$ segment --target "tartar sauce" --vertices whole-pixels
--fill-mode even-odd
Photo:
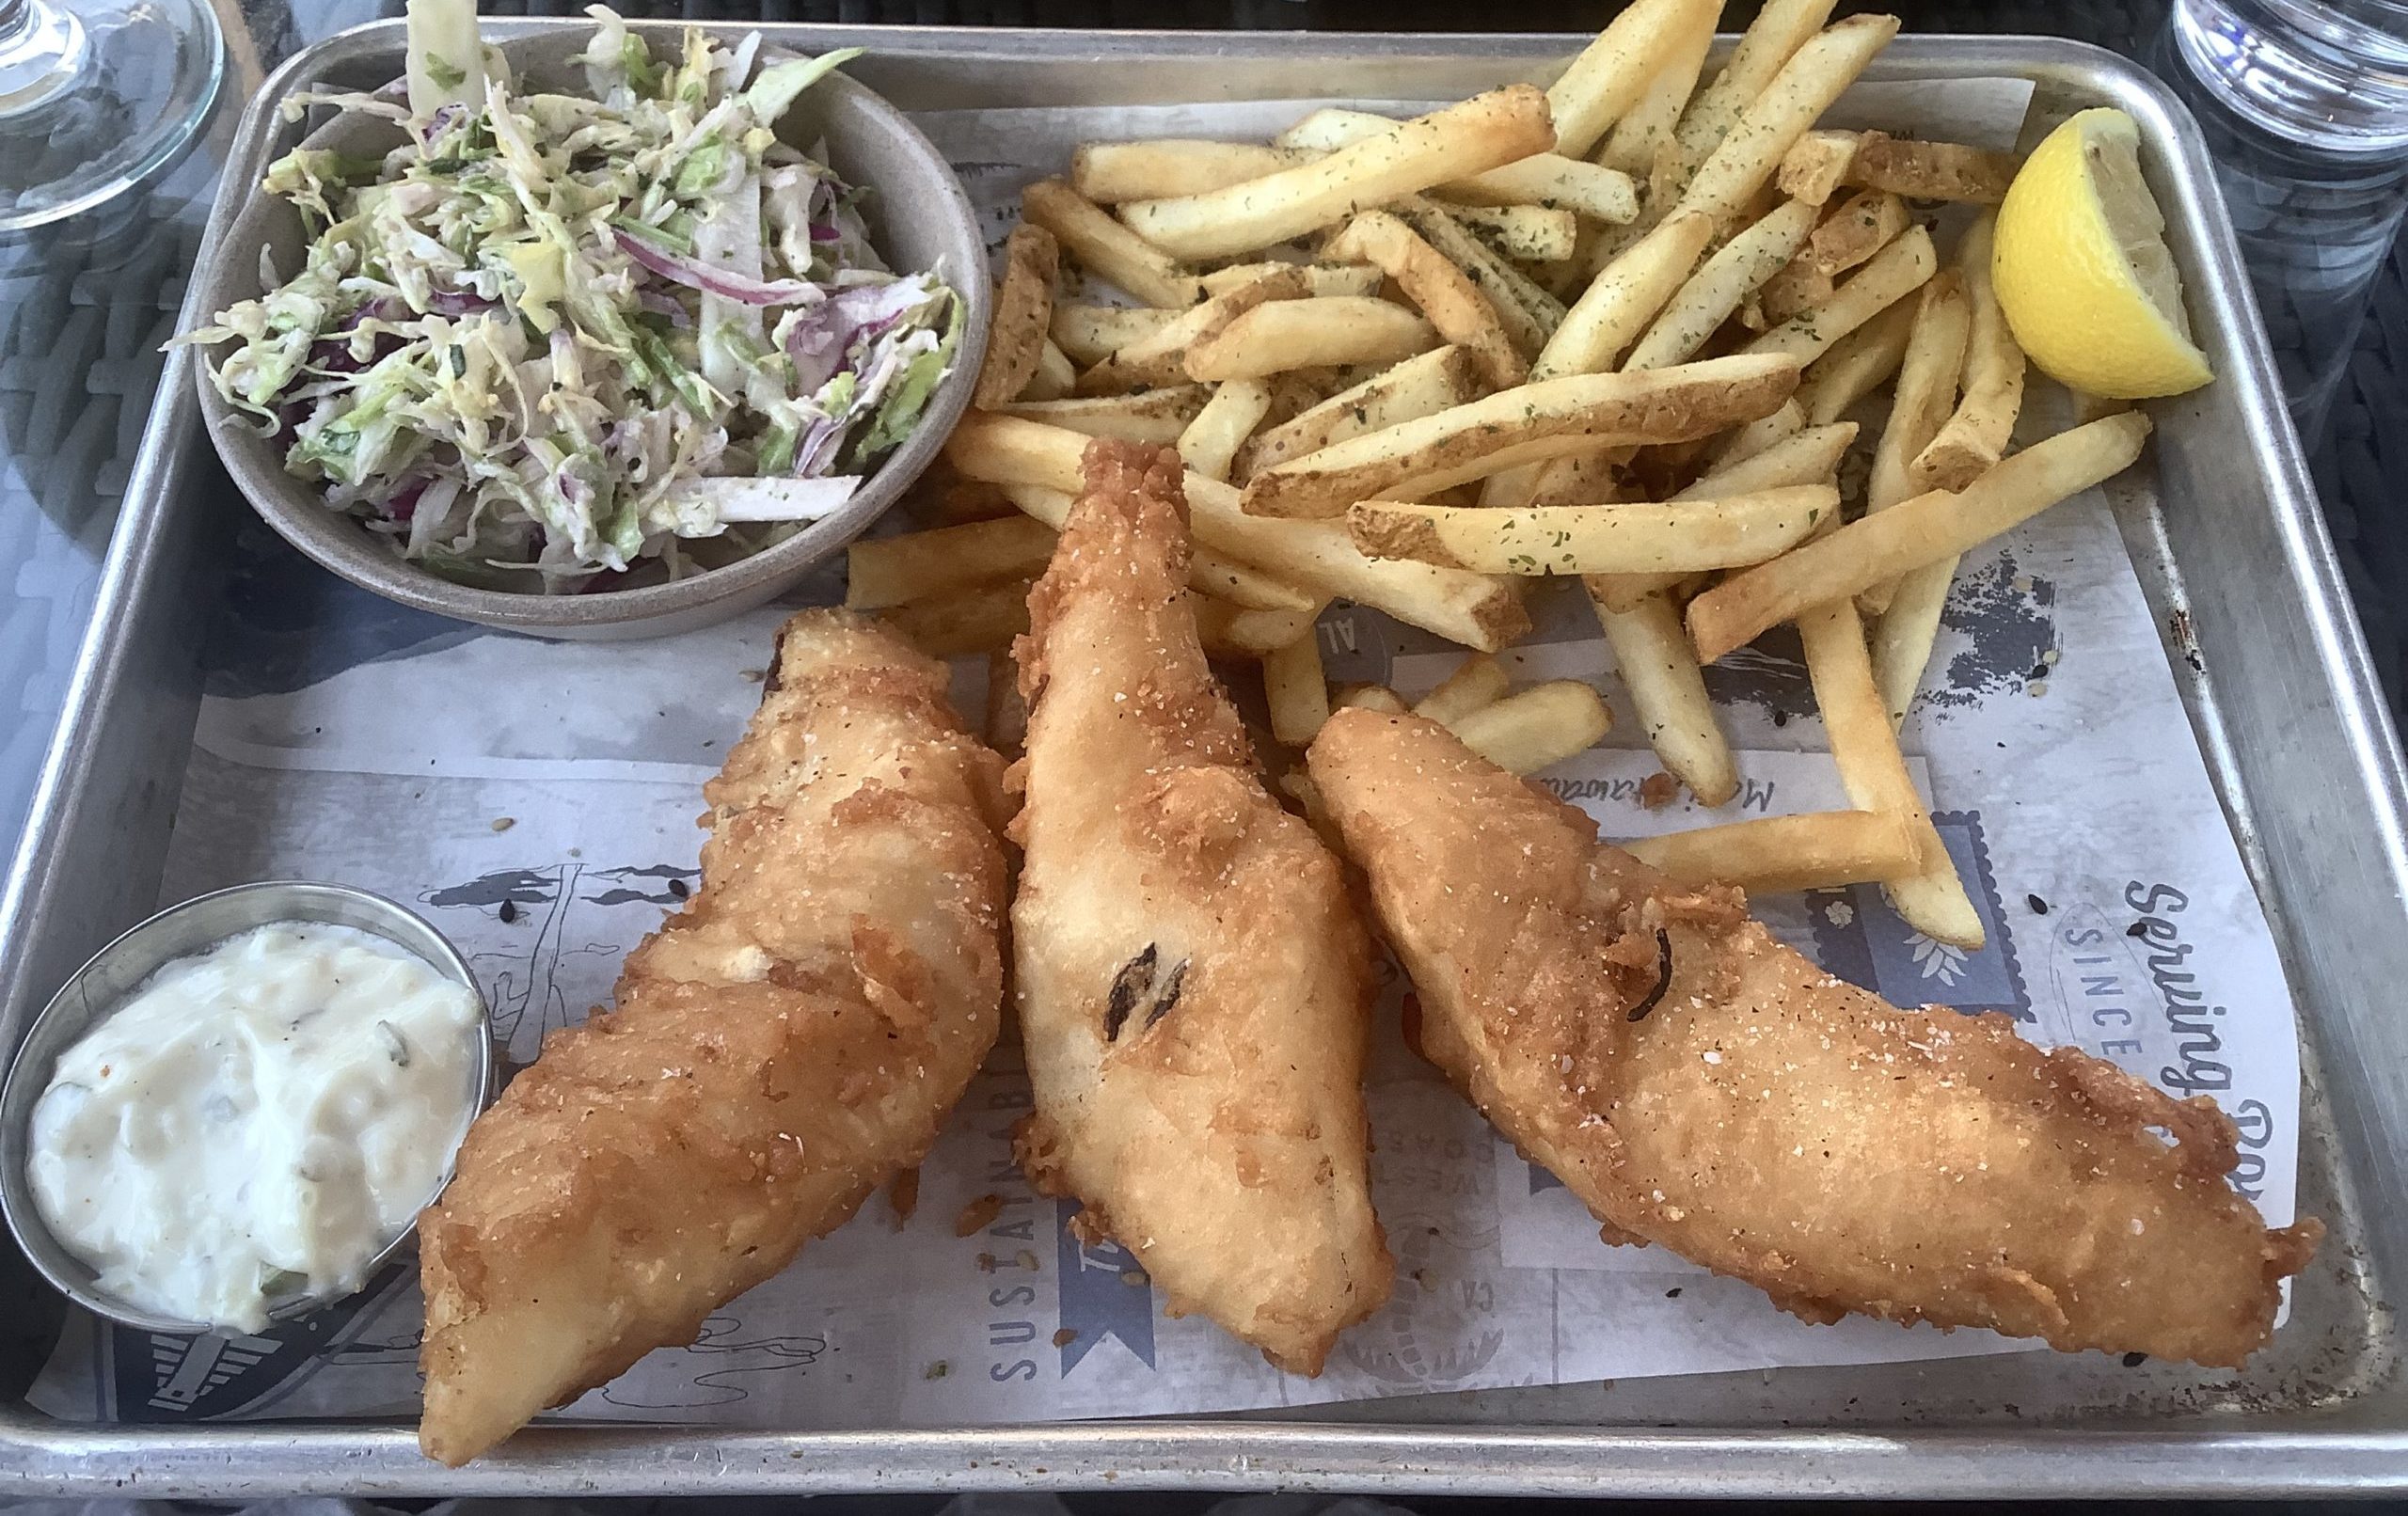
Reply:
[[[472,1051],[482,1032],[476,997],[404,949],[365,931],[319,924],[285,923],[256,928],[164,967],[64,1054],[32,1115],[29,1175],[41,1214],[58,1240],[97,1271],[101,1289],[143,1308],[249,1333],[264,1327],[271,1302],[298,1292],[335,1294],[359,1287],[369,1262],[430,1202],[476,1108]]]

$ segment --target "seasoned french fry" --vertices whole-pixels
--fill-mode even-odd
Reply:
[[[1913,462],[1938,433],[1954,409],[1971,319],[1960,273],[1944,269],[1926,284],[1919,298],[1888,420],[1879,437],[1867,482],[1867,512],[1883,511],[1921,492],[1913,477]],[[1940,564],[1926,565],[1899,579],[1881,580],[1860,594],[1860,605],[1867,614],[1882,615],[1904,579],[1915,579],[1921,596],[1929,597],[1929,577],[1938,570],[1941,594],[1954,573],[1954,556]],[[1894,669],[1880,685],[1887,692],[1900,676]],[[1902,656],[1906,650],[1903,641],[1892,648],[1891,657]],[[1909,683],[1920,678],[1920,666]],[[1937,606],[1931,608],[1936,630]]]
[[[1191,474],[1184,479],[1192,532],[1201,549],[1252,565],[1317,598],[1354,600],[1466,647],[1494,653],[1526,633],[1530,625],[1517,583],[1502,577],[1368,559],[1354,547],[1341,525],[1323,522],[1274,521],[1244,513],[1235,487]],[[1015,501],[1034,515],[1056,499],[1066,513],[1071,494],[1084,488],[1082,459],[1087,439],[1079,434],[1004,416],[974,412],[957,426],[945,444],[946,456],[960,474],[1006,485],[1037,485],[1051,493],[1040,500],[1013,491]]]
[[[1190,139],[1158,139],[1146,141],[1085,143],[1073,150],[1069,179],[1072,189],[1099,205],[1206,193],[1252,180],[1310,159],[1308,154],[1257,145]]]
[[[1184,360],[1186,376],[1200,382],[1258,378],[1302,367],[1395,362],[1440,345],[1439,335],[1430,323],[1406,308],[1384,300],[1350,296],[1276,301],[1257,306],[1189,348]]]
[[[1050,324],[1052,340],[1074,364],[1088,365],[1101,361],[1114,351],[1147,339],[1180,317],[1181,311],[1146,308],[1130,308],[1055,302]]]
[[[1446,679],[1412,707],[1413,713],[1451,727],[1459,718],[1504,698],[1510,688],[1510,677],[1501,663],[1485,653],[1468,655]]]
[[[1752,895],[1831,888],[1894,877],[1913,868],[1920,858],[1915,831],[1908,818],[1887,812],[1852,810],[1755,818],[1625,842],[1624,849],[1682,884],[1695,888],[1716,885],[1735,886]]]
[[[1267,412],[1273,400],[1268,385],[1259,380],[1231,380],[1215,387],[1212,399],[1178,439],[1177,448],[1187,469],[1217,481],[1227,479],[1232,456]]]
[[[1937,257],[1927,231],[1920,226],[1909,229],[1838,287],[1830,300],[1783,323],[1752,340],[1744,351],[1751,353],[1787,353],[1810,363],[1842,339],[1919,288],[1937,271]]]
[[[1197,546],[1191,552],[1189,585],[1210,598],[1242,609],[1317,616],[1327,597],[1311,596],[1262,570],[1227,557],[1209,547]],[[1017,482],[998,485],[1008,505],[1059,531],[1075,499],[1071,493],[1041,484]]]
[[[1531,774],[1587,750],[1611,729],[1611,712],[1593,687],[1577,680],[1558,680],[1536,685],[1459,717],[1450,729],[1467,749],[1501,767],[1517,774]]]
[[[1029,630],[1027,597],[1033,580],[1022,579],[979,587],[890,608],[880,616],[923,653],[940,659],[988,654],[1008,649],[1014,638]]]
[[[1917,303],[1901,299],[1832,346],[1806,368],[1796,398],[1809,425],[1830,424],[1890,379],[1900,368],[1916,318]]]
[[[1854,422],[1808,429],[1704,477],[1673,496],[1673,500],[1713,499],[1798,485],[1830,482],[1858,430]],[[1629,611],[1650,595],[1664,593],[1690,576],[1680,572],[1645,575],[1594,576],[1587,580],[1592,595],[1605,609]]]
[[[1200,637],[1208,652],[1217,657],[1259,659],[1300,640],[1311,639],[1321,606],[1291,610],[1244,608],[1210,595],[1190,596]]]
[[[1971,951],[1983,945],[1986,934],[1949,855],[1914,787],[1873,681],[1864,638],[1853,601],[1844,599],[1811,609],[1798,620],[1807,665],[1835,765],[1853,806],[1903,818],[1914,835],[1916,859],[1909,868],[1882,880],[1893,908],[1922,935]]]
[[[1687,622],[1702,660],[1710,662],[1809,608],[1856,594],[1885,579],[1966,551],[2127,467],[2137,458],[2151,425],[2145,414],[2134,412],[2103,418],[2042,440],[2000,463],[1958,494],[1932,491],[1858,520],[1725,580],[1689,603]]]
[[[1809,238],[1807,256],[1812,271],[1829,279],[1864,262],[1903,232],[1911,222],[1911,215],[1903,199],[1888,192],[1867,190],[1851,197],[1830,213]]]
[[[1711,455],[1705,466],[1708,475],[1721,472],[1800,434],[1806,426],[1806,416],[1795,395],[1775,411],[1735,430],[1730,438]],[[1698,495],[1694,498],[1714,498],[1712,495]]]
[[[1814,268],[1810,250],[1803,251],[1765,283],[1741,313],[1741,324],[1757,332],[1777,326],[1830,299],[1836,290],[1836,280]]]
[[[1751,419],[1776,409],[1794,387],[1797,368],[1786,358],[1738,357],[1715,359],[1644,372],[1566,376],[1492,395],[1450,410],[1351,439],[1256,473],[1245,485],[1246,510],[1259,515],[1333,516],[1355,501],[1386,496],[1414,498],[1519,465],[1623,445],[1686,440]]]
[[[1729,800],[1738,787],[1735,764],[1705,689],[1702,670],[1684,632],[1678,608],[1663,593],[1641,596],[1628,609],[1615,610],[1604,599],[1602,576],[1586,580],[1592,600],[1645,734],[1668,771],[1683,782],[1702,804],[1714,807]]]
[[[1928,664],[1959,558],[1954,555],[1899,576],[1871,634],[1874,681],[1894,730],[1903,724]]]
[[[1332,701],[1333,708],[1364,708],[1390,715],[1407,714],[1409,706],[1392,688],[1374,683],[1355,683],[1339,686],[1334,692]]]
[[[1456,220],[1450,210],[1421,197],[1402,199],[1391,208],[1444,256],[1465,272],[1490,300],[1516,350],[1529,358],[1538,354],[1565,316],[1563,305],[1507,261],[1498,257]]]
[[[1788,263],[1814,226],[1817,209],[1811,204],[1792,199],[1735,235],[1702,265],[1679,290],[1622,362],[1625,370],[1655,369],[1679,363],[1697,352],[1736,309],[1743,299]]]
[[[1195,275],[1160,248],[1152,245],[1056,178],[1034,182],[1022,191],[1022,221],[1046,229],[1084,268],[1150,306],[1180,310],[1197,301],[1203,292]]]
[[[1122,395],[1069,398],[1039,402],[1024,401],[999,408],[1000,413],[1067,428],[1089,434],[1146,443],[1174,444],[1208,403],[1212,391],[1203,385],[1180,384]]]
[[[1719,7],[1700,5],[1668,20],[1666,28],[1672,33],[1662,60],[1650,73],[1638,96],[1620,116],[1594,156],[1596,163],[1638,176],[1650,173],[1658,154],[1671,143],[1673,130],[1696,88],[1714,34]]]
[[[1309,633],[1266,655],[1262,660],[1262,675],[1273,736],[1284,746],[1300,749],[1307,746],[1330,715],[1327,687],[1320,655],[1318,636]]]
[[[1498,322],[1494,307],[1467,276],[1402,220],[1388,213],[1373,211],[1359,214],[1332,239],[1324,250],[1330,257],[1372,264],[1393,280],[1445,341],[1469,352],[1488,386],[1500,389],[1521,385],[1528,376],[1528,367]]]
[[[2001,203],[2021,162],[2017,155],[1954,143],[1900,139],[1877,131],[1861,134],[1843,183],[1897,194],[1909,199],[1948,201],[1992,205]]]
[[[1551,336],[1530,369],[1533,381],[1604,371],[1639,337],[1687,277],[1714,231],[1712,219],[1700,213],[1673,213],[1623,251],[1595,276]]]
[[[1640,100],[1650,81],[1687,41],[1702,16],[1708,26],[1719,8],[1719,0],[1632,0],[1567,67],[1546,93],[1560,152],[1576,157],[1586,156],[1605,136],[1608,129]]]
[[[1573,257],[1579,231],[1577,216],[1570,210],[1531,205],[1480,206],[1456,204],[1450,207],[1450,215],[1505,257],[1528,263],[1557,262]]]
[[[1838,492],[1827,485],[1805,485],[1718,500],[1524,507],[1513,511],[1374,500],[1355,504],[1346,519],[1353,543],[1369,557],[1406,559],[1481,573],[1529,576],[1684,573],[1760,563],[1803,540],[1819,521],[1838,511]]]
[[[1798,138],[1782,159],[1775,181],[1781,195],[1818,206],[1825,204],[1839,187],[1861,141],[1855,134],[1829,131],[1809,131]]]
[[[1038,372],[1047,340],[1059,249],[1054,235],[1039,226],[1023,224],[1011,230],[1005,248],[1006,269],[995,292],[986,350],[974,391],[973,404],[990,409],[1018,399]]]
[[[1061,348],[1048,337],[1042,341],[1037,371],[1021,391],[1022,398],[1030,401],[1048,401],[1068,396],[1076,384],[1076,370]]]
[[[1785,62],[1700,166],[1679,201],[1680,208],[1704,211],[1725,230],[1735,227],[1742,211],[1773,176],[1782,158],[1896,33],[1900,23],[1894,16],[1857,15],[1832,24],[1801,45]]]
[[[1430,193],[1450,200],[1488,206],[1553,206],[1608,222],[1629,221],[1636,211],[1636,187],[1626,174],[1552,152],[1538,152],[1491,170],[1433,187]],[[1401,122],[1373,113],[1325,107],[1311,114],[1274,140],[1280,150],[1316,154],[1337,150],[1395,131]]]
[[[1173,257],[1198,259],[1228,257],[1264,248],[1341,221],[1364,205],[1375,205],[1554,148],[1545,98],[1530,86],[1514,86],[1484,93],[1332,152],[1327,157],[1205,194],[1130,202],[1119,208],[1122,219],[1137,235]]]
[[[1294,301],[1307,295],[1309,278],[1300,267],[1274,264],[1256,276],[1219,294],[1211,295],[1145,339],[1117,350],[1078,376],[1076,388],[1081,395],[1103,395],[1186,381],[1186,357],[1246,314],[1268,301]]]
[[[1360,263],[1317,262],[1295,265],[1269,262],[1254,262],[1228,266],[1204,274],[1200,280],[1208,294],[1219,295],[1285,269],[1301,268],[1306,283],[1305,295],[1312,297],[1347,296],[1370,296],[1379,294],[1385,276],[1380,269]]]
[[[1990,276],[1990,247],[1995,213],[1986,213],[1967,232],[1957,254],[1970,312],[1961,395],[1956,410],[1911,465],[1911,476],[1918,488],[1959,489],[1999,460],[2010,440],[2022,405],[2026,359],[1996,300]]]
[[[1835,0],[1767,0],[1738,41],[1721,72],[1694,98],[1676,125],[1670,149],[1652,166],[1651,200],[1669,206],[1683,194],[1696,169],[1716,150],[1750,103],[1762,95],[1784,64],[1827,24]]]
[[[1029,578],[1042,572],[1054,551],[1055,529],[1022,515],[1011,516],[885,538],[857,540],[848,548],[848,608],[878,609],[937,597],[1001,581]]]
[[[1466,403],[1482,392],[1470,354],[1450,344],[1410,358],[1257,434],[1240,450],[1231,477],[1244,482],[1261,470],[1349,439]]]

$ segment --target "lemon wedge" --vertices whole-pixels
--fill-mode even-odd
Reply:
[[[2121,110],[2096,107],[2076,114],[2050,134],[2031,154],[2014,180],[1998,213],[1992,256],[1994,290],[2013,332],[2032,361],[2052,377],[2079,390],[2107,399],[2138,399],[2173,395],[2205,385],[2213,377],[2207,357],[2191,337],[2178,273],[2162,237],[2164,219],[2139,170],[2137,125]]]

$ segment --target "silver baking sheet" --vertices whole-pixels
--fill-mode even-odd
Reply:
[[[404,1425],[152,1422],[124,1406],[114,1427],[56,1425],[19,1403],[0,1406],[0,1475],[24,1492],[119,1489],[226,1497],[319,1490],[364,1493],[656,1493],[1100,1486],[1617,1493],[2052,1494],[2305,1492],[2408,1485],[2408,1398],[2400,1387],[2385,1289],[2408,1256],[2408,1219],[2382,1200],[2400,1193],[2408,1117],[2408,1029],[2393,1004],[2408,975],[2408,850],[2401,760],[2349,611],[2208,166],[2181,109],[2137,67],[2094,49],[2041,39],[1904,38],[1875,65],[1875,79],[2023,75],[2052,116],[2103,103],[2133,114],[2219,384],[2161,407],[2152,461],[2115,492],[2115,509],[2226,809],[2273,924],[2302,1018],[2305,1080],[2300,1201],[2336,1227],[2274,1345],[2240,1374],[2035,1353],[1919,1365],[1801,1369],[1420,1397],[1251,1416],[836,1433],[626,1428],[538,1430],[462,1472],[425,1463]],[[224,588],[225,545],[246,516],[198,432],[189,383],[163,384],[61,733],[0,907],[0,1022],[11,1043],[46,993],[87,952],[153,906],[199,699],[198,639]],[[808,51],[859,43],[873,52],[849,71],[909,110],[1281,98],[1440,98],[1552,73],[1576,38],[1126,34],[767,26],[770,39]],[[386,24],[338,36],[293,58],[251,102],[211,235],[288,135],[274,108],[288,92],[324,82],[373,86],[398,71],[400,29]],[[59,1326],[47,1294],[29,1282],[10,1290],[0,1369],[21,1386]],[[491,22],[505,36],[557,24]]]

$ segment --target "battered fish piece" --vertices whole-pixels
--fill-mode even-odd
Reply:
[[[2305,1267],[2323,1231],[2313,1219],[2272,1231],[2223,1178],[2236,1165],[2236,1129],[2208,1099],[2178,1102],[2110,1065],[2067,1048],[2045,1053],[2015,1035],[2005,1016],[1902,1009],[1824,973],[1748,917],[1736,891],[1687,892],[1598,838],[1587,815],[1476,757],[1435,722],[1350,708],[1337,713],[1309,750],[1309,770],[1371,888],[1380,923],[1418,988],[1418,1046],[1522,1150],[1560,1176],[1601,1222],[1606,1241],[1653,1241],[1720,1273],[1752,1282],[1800,1319],[1827,1324],[1851,1312],[2043,1338],[2061,1350],[2099,1348],[2232,1367],[2269,1338],[2282,1279]]]
[[[547,1036],[540,1057],[469,1129],[452,1183],[419,1224],[426,1319],[421,1449],[455,1467],[498,1443],[536,1413],[615,1377],[654,1348],[692,1342],[708,1312],[784,1268],[804,1242],[843,1224],[875,1187],[921,1160],[997,1036],[1003,987],[1000,936],[1006,892],[1001,760],[965,733],[945,701],[946,671],[874,624],[841,612],[808,611],[784,625],[761,709],[704,794],[711,807],[698,893],[626,957],[611,1012]]]
[[[1350,907],[1338,860],[1264,792],[1241,719],[1211,675],[1184,594],[1189,551],[1177,453],[1099,440],[1085,454],[1086,487],[1031,599],[1032,631],[1014,649],[1029,710],[1022,808],[1013,830],[1025,852],[1013,908],[1017,1005],[1037,1101],[1017,1146],[1033,1184],[1085,1203],[1085,1222],[1128,1247],[1164,1293],[1171,1313],[1201,1312],[1291,1372],[1317,1374],[1337,1334],[1386,1301],[1394,1270],[1369,1197],[1362,1076],[1372,981],[1367,937]]]

